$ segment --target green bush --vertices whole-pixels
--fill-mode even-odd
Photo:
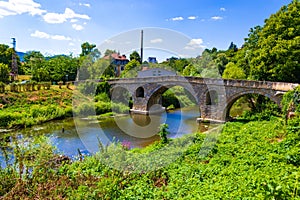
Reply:
[[[98,115],[106,113],[111,112],[111,103],[109,102],[99,102],[95,103],[96,114]]]

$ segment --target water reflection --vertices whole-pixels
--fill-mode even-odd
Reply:
[[[98,151],[98,139],[105,145],[106,145],[113,141],[126,141],[130,143],[131,147],[144,147],[160,139],[157,135],[159,124],[164,123],[169,124],[170,137],[175,138],[180,137],[185,134],[201,131],[201,132],[205,131],[209,128],[209,124],[198,124],[195,119],[200,116],[197,108],[190,108],[188,109],[183,109],[157,115],[149,115],[151,116],[133,114],[124,116],[123,117],[109,118],[98,121],[92,121],[80,119],[70,119],[54,121],[33,127],[16,131],[13,134],[25,136],[32,136],[41,134],[49,137],[52,143],[57,147],[58,151],[68,156],[73,157],[78,155],[78,149],[83,153],[93,153]]]

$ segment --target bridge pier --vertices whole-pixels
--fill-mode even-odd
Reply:
[[[223,106],[215,105],[202,105],[201,103],[200,108],[200,113],[201,117],[199,118],[197,118],[197,122],[206,122],[219,123],[223,123],[227,121],[226,117],[224,117],[224,108]]]
[[[165,111],[166,109],[161,104],[161,100],[159,100],[156,102],[152,102],[148,100],[145,98],[138,97],[133,99],[133,106],[131,110],[130,108],[130,112],[134,113],[147,115],[150,114],[161,113]]]

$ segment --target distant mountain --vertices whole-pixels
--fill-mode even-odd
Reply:
[[[24,62],[24,57],[26,54],[27,53],[21,52],[16,52],[19,57],[21,62]]]
[[[28,53],[20,52],[16,52],[19,57],[21,62],[24,62],[24,56]],[[64,56],[67,57],[67,55],[63,54],[61,54],[59,55],[48,56],[44,58],[47,60],[51,60],[50,59],[60,56]]]

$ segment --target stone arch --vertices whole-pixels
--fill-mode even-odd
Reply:
[[[193,88],[189,83],[185,84],[178,83],[176,84],[170,84],[162,85],[158,85],[152,90],[147,99],[147,109],[148,111],[150,107],[155,104],[161,104],[161,98],[162,94],[166,92],[169,89],[173,87],[178,86],[182,87],[192,95],[190,96],[193,96],[196,103],[199,104],[197,96]]]
[[[206,96],[205,100],[205,104],[208,105],[217,105],[219,101],[218,94],[219,93],[215,90],[207,90],[206,94],[204,95]]]
[[[227,121],[229,118],[230,110],[233,105],[237,100],[243,96],[247,95],[248,94],[256,94],[264,96],[268,98],[279,106],[280,106],[281,99],[282,95],[278,95],[266,93],[262,91],[256,90],[258,91],[254,91],[253,90],[249,91],[243,91],[235,94],[230,97],[227,98],[227,103],[225,108],[224,111],[223,115]]]
[[[116,85],[110,89],[111,101],[111,102],[118,103],[122,103],[126,105],[130,105],[130,101],[132,98],[132,92],[126,87],[121,86],[123,85]]]
[[[144,98],[145,96],[144,88],[143,87],[139,87],[137,88],[135,94],[136,92],[136,97],[139,98]]]

